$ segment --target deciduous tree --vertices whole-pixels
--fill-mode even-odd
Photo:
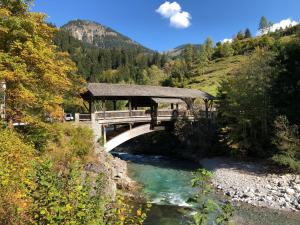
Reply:
[[[7,88],[6,92],[7,100],[6,104],[7,108],[7,117],[9,121],[19,120],[23,122],[32,122],[38,118],[41,119],[45,114],[57,119],[61,117],[63,112],[62,107],[64,94],[71,89],[72,82],[69,78],[75,73],[75,66],[66,53],[58,52],[52,42],[53,36],[55,29],[44,22],[45,15],[38,13],[27,12],[28,5],[22,1],[1,1],[0,8],[0,79],[5,81]]]

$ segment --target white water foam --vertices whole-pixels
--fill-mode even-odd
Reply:
[[[166,196],[154,198],[151,202],[151,203],[156,204],[167,204],[179,206],[184,207],[192,207],[192,205],[187,203],[181,196],[180,194],[176,193],[167,193]]]

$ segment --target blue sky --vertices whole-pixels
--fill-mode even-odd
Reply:
[[[168,50],[185,43],[202,43],[209,35],[215,42],[231,37],[240,30],[250,28],[252,34],[256,34],[260,16],[265,15],[272,23],[277,23],[285,19],[290,18],[298,22],[300,19],[300,0],[191,0],[176,0],[176,4],[172,0],[167,3],[163,0],[59,0],[36,0],[31,11],[43,12],[49,15],[48,21],[60,26],[74,19],[86,19],[98,22],[102,24],[110,27],[149,48],[160,51]],[[160,10],[156,10],[164,3]]]

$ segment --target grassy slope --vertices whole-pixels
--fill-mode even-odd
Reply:
[[[217,59],[209,63],[209,65],[205,67],[201,74],[198,75],[192,78],[189,82],[187,86],[187,87],[195,89],[199,89],[203,91],[205,91],[213,95],[217,95],[217,90],[221,81],[227,78],[236,69],[237,69],[241,62],[245,61],[248,57],[249,56],[240,55],[236,55],[238,56],[234,56],[223,58]]]
[[[215,96],[216,96],[220,82],[228,78],[232,73],[236,69],[240,66],[240,63],[245,61],[250,55],[237,55],[229,57],[219,58],[210,62],[209,65],[204,68],[201,74],[197,75],[191,79],[188,83],[187,87],[200,90],[205,91]],[[292,33],[285,36],[273,37],[283,44],[289,43],[295,40],[296,35]],[[253,39],[257,39],[261,37],[257,37]],[[290,29],[295,29],[295,27]]]

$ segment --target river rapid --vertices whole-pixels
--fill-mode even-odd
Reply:
[[[191,181],[193,177],[192,172],[201,167],[201,165],[188,161],[169,158],[164,156],[136,155],[117,151],[112,154],[126,161],[128,166],[128,176],[140,184],[144,195],[152,205],[144,225],[188,225],[192,218],[192,215],[195,211],[193,205],[187,202],[189,198],[194,196],[198,190],[191,187]],[[246,204],[240,204],[235,206],[235,215],[234,219],[236,224],[259,225],[300,225],[300,216],[296,214],[256,207],[250,206]],[[223,201],[224,197],[218,194],[212,196],[218,201]]]

